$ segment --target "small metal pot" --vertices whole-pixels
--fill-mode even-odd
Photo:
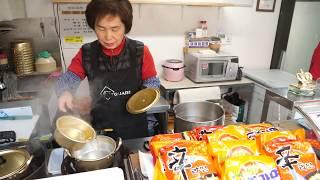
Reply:
[[[92,141],[96,136],[95,130],[92,128],[90,124],[79,118],[72,116],[62,116],[56,120],[56,127],[54,135],[54,137],[57,143],[62,147],[69,150],[70,151],[75,151],[80,149],[85,146],[88,142]]]
[[[27,174],[27,170],[33,158],[33,156],[29,154],[29,152],[23,149],[6,149],[0,151],[0,180],[7,179],[20,179],[24,178]]]
[[[122,144],[122,140],[120,137],[117,144],[112,138],[111,138],[107,136],[101,136],[101,135],[96,137],[96,139],[86,144],[82,149],[75,151],[69,153],[69,155],[75,159],[75,163],[76,169],[83,172],[85,171],[89,171],[107,168],[111,166],[112,164],[114,155],[119,149]]]
[[[224,109],[220,106],[214,103],[205,101],[201,101],[203,102],[190,102],[182,103],[177,105],[173,108],[175,115],[174,128],[174,132],[179,132],[192,130],[194,128],[200,126],[201,126],[224,125],[224,121],[225,117],[224,113]]]

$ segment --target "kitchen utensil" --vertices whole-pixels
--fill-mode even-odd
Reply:
[[[75,159],[76,170],[77,169],[83,172],[84,171],[88,171],[102,169],[110,167],[112,165],[113,159],[114,154],[117,152],[122,144],[122,140],[120,137],[117,144],[111,137],[98,135],[95,140],[89,142],[82,148],[78,150],[69,152],[71,157]]]
[[[184,70],[185,66],[183,62],[184,61],[173,59],[168,59],[170,60],[166,60],[166,62],[162,65],[163,69],[163,74],[165,79],[169,81],[181,81],[184,77]]]
[[[190,102],[182,103],[177,105],[173,108],[175,115],[174,128],[174,132],[179,132],[192,130],[194,128],[200,126],[225,125],[224,124],[224,118],[225,120],[224,110],[222,107],[214,103],[205,101],[200,101],[202,102]]]
[[[67,116],[62,116],[56,120],[56,127],[54,135],[54,137],[58,144],[62,147],[71,151],[79,150],[80,149],[87,143],[91,141],[96,138],[96,133],[94,129],[88,123],[81,119],[73,116],[71,116],[65,115]]]
[[[152,88],[147,88],[139,91],[129,98],[128,102],[127,100],[126,108],[128,112],[133,114],[137,114],[145,112],[150,108],[156,103],[157,103],[160,97],[160,93],[158,89]]]
[[[307,85],[312,83],[312,78],[313,80],[312,74],[308,72],[304,72],[301,68],[300,71],[301,72],[296,74],[297,79],[303,83],[303,85]]]
[[[6,149],[0,151],[0,180],[5,179],[11,179],[15,178],[16,179],[20,179],[26,175],[26,170],[28,167],[33,157],[29,153],[29,152],[23,149]]]

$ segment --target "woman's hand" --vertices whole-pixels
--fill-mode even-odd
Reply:
[[[59,110],[63,112],[67,112],[67,108],[71,110],[73,109],[73,97],[71,93],[67,91],[65,91],[58,99],[58,106]]]

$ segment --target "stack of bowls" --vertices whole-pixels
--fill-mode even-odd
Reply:
[[[34,70],[34,58],[32,49],[31,42],[27,40],[18,40],[11,42],[11,47],[12,53],[15,69],[16,74],[18,75],[22,75],[31,74]]]

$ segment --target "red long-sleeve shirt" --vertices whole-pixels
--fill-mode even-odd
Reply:
[[[157,74],[155,67],[153,58],[147,46],[144,46],[144,51],[142,65],[142,80],[145,80],[152,77],[155,77]],[[80,79],[85,79],[86,75],[82,62],[82,50],[81,48],[72,60],[71,64],[69,65],[68,70],[80,77]],[[125,43],[125,38],[124,38],[121,43],[118,47],[112,50],[110,49],[103,48],[103,52],[108,56],[115,56],[119,55],[124,47]]]
[[[319,41],[318,45],[314,51],[312,58],[312,59],[309,71],[312,75],[314,80],[318,79],[320,76],[320,43]]]

